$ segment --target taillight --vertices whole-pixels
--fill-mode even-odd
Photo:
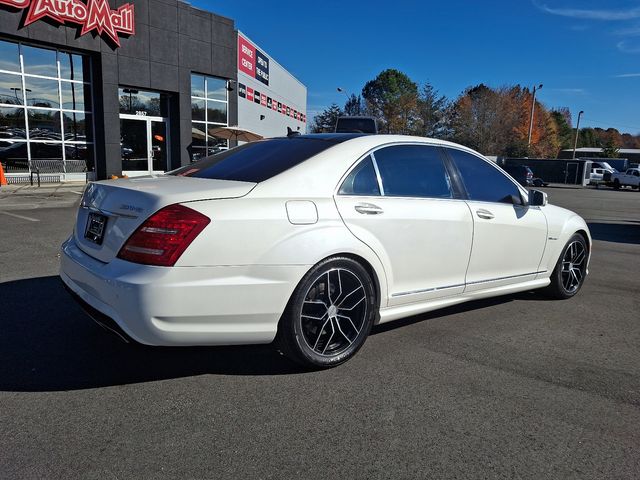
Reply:
[[[210,222],[209,218],[194,210],[178,204],[174,204],[161,209],[145,221],[129,238],[118,253],[118,258],[136,263],[160,266],[173,266],[190,244]]]

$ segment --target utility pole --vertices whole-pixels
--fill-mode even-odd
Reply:
[[[543,88],[543,84],[540,84],[537,88],[534,85],[533,90],[532,101],[530,119],[530,123],[528,137],[528,147],[532,146],[531,145],[531,141],[533,125],[534,115],[535,104],[536,90],[539,90]]]
[[[575,136],[573,152],[572,159],[575,159],[577,145],[579,129],[579,125],[581,116],[584,112],[585,111],[580,111],[578,115],[578,119],[577,120]]]

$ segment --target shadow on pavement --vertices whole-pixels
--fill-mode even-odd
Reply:
[[[0,391],[49,391],[82,389],[142,382],[206,374],[249,375],[272,375],[302,373],[301,369],[277,353],[271,346],[166,348],[127,344],[107,333],[92,321],[75,303],[64,289],[57,275],[2,283],[0,288]]]
[[[634,244],[640,244],[640,224],[618,223],[587,223],[593,239],[610,242]],[[631,221],[635,223],[639,222]]]

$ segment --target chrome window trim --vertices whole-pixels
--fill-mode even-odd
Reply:
[[[380,196],[385,196],[384,187],[382,182],[380,173],[374,153],[375,152],[371,152],[370,157],[371,157],[376,176],[380,193]]]

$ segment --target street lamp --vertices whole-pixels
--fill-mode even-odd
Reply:
[[[337,87],[337,91],[341,93],[344,93],[347,98],[348,99],[349,99],[349,95],[347,93],[343,88],[339,87]]]
[[[533,87],[532,103],[531,108],[530,123],[528,137],[528,147],[530,147],[531,143],[532,132],[533,126],[534,114],[535,104],[536,90],[539,90],[543,88],[543,84],[541,84],[536,88],[536,86]]]
[[[579,126],[581,116],[584,112],[585,111],[580,111],[578,115],[578,119],[577,120],[575,136],[573,152],[572,159],[575,159],[577,143],[578,140]]]

